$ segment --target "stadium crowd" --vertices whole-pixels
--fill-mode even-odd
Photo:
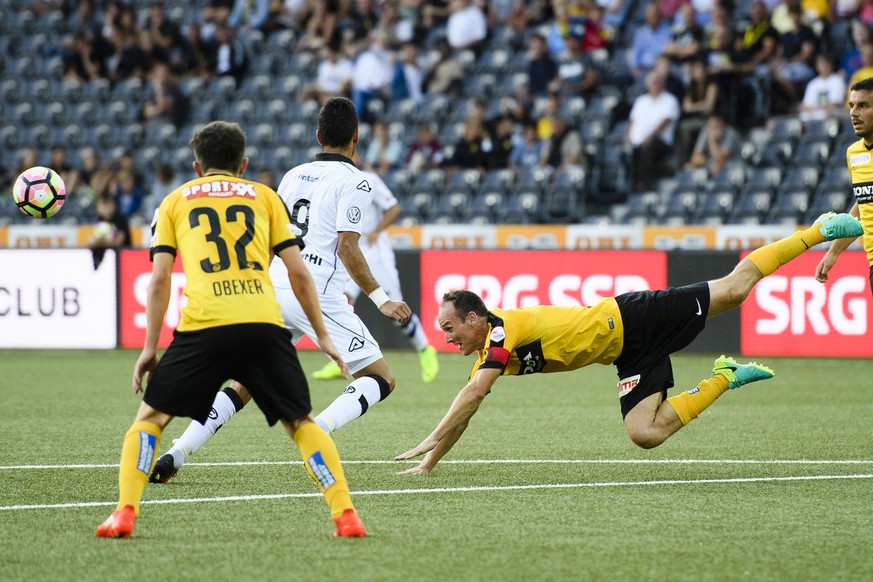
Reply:
[[[354,101],[362,120],[360,152],[364,168],[380,173],[401,202],[405,223],[554,223],[597,222],[664,223],[783,222],[806,223],[825,210],[845,211],[850,205],[844,147],[855,140],[844,107],[847,85],[873,74],[873,3],[869,0],[295,0],[112,0],[0,0],[0,189],[7,192],[21,169],[44,164],[61,172],[71,196],[59,219],[73,223],[96,222],[96,200],[109,196],[132,225],[146,223],[163,195],[191,175],[189,140],[194,128],[216,118],[239,122],[247,131],[253,177],[275,187],[277,177],[315,155],[312,137],[318,106],[333,95],[346,95]],[[24,220],[5,194],[0,200],[0,225]]]

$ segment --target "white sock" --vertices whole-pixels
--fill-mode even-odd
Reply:
[[[236,393],[228,388],[217,393],[211,410],[204,425],[194,419],[179,438],[173,441],[173,446],[167,453],[173,456],[175,469],[179,469],[185,461],[187,457],[203,446],[232,416],[242,408],[243,404]],[[228,395],[227,391],[233,392],[233,396]]]
[[[417,315],[413,313],[406,325],[401,326],[401,329],[418,352],[428,347],[429,342],[424,333],[420,320]]]
[[[386,380],[378,376],[370,375],[356,379],[346,387],[345,391],[330,404],[326,409],[316,416],[315,421],[319,426],[329,434],[361,416],[372,406],[385,399],[390,393],[390,388]]]

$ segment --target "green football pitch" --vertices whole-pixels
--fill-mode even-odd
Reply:
[[[434,428],[468,375],[472,360],[455,354],[441,356],[442,371],[434,384],[421,385],[416,355],[406,351],[385,354],[399,381],[393,396],[335,435],[357,506],[369,532],[366,539],[334,539],[326,505],[303,470],[295,447],[280,428],[269,429],[256,407],[243,410],[166,485],[148,485],[134,535],[130,540],[96,539],[94,529],[114,507],[119,447],[140,400],[129,387],[136,351],[0,351],[0,580],[695,580],[868,580],[873,578],[873,380],[873,361],[761,358],[776,370],[776,378],[727,393],[690,425],[655,450],[643,451],[631,443],[621,423],[613,367],[596,366],[572,373],[501,379],[457,445],[429,476],[397,475],[412,464],[391,462],[393,456],[415,445]],[[709,373],[715,355],[674,357],[677,387],[689,388]],[[343,381],[311,382],[314,408],[319,411],[345,387]],[[161,452],[187,427],[187,419],[177,419],[165,430]],[[301,357],[308,372],[324,364],[321,354],[304,353]]]

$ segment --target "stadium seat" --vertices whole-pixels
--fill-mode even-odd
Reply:
[[[835,118],[829,118],[822,120],[814,120],[806,122],[803,132],[800,139],[801,144],[811,141],[823,141],[832,142],[839,134],[841,129],[839,120]]]
[[[551,175],[550,171],[544,168],[528,168],[521,171],[517,177],[515,185],[515,189],[524,191],[542,193],[546,185],[549,181]]]
[[[785,167],[792,156],[794,148],[793,143],[787,140],[777,140],[766,144],[758,154],[754,162],[758,167],[777,168],[781,169]]]
[[[678,190],[668,196],[661,215],[662,218],[673,217],[681,217],[683,224],[691,221],[698,212],[699,202],[702,197],[708,196],[706,193],[702,194],[696,189],[690,190]]]
[[[627,155],[622,145],[608,146],[604,148],[599,159],[594,162],[588,196],[588,200],[603,203],[609,203],[622,202],[626,197],[629,190],[629,167]]]
[[[513,184],[515,179],[514,171],[508,169],[494,169],[485,171],[480,184],[480,192],[493,192],[506,193]]]
[[[845,212],[849,210],[854,200],[849,201],[850,197],[844,189],[838,190],[820,190],[814,194],[806,215],[807,218],[811,217],[814,222],[815,218],[823,213],[832,211],[837,212]],[[813,222],[807,221],[808,225]]]
[[[782,179],[776,184],[781,191],[803,189],[810,192],[818,186],[819,178],[819,171],[817,166],[813,165],[807,165],[805,166],[798,166],[789,168]]]
[[[483,217],[488,224],[495,224],[503,222],[505,213],[504,206],[506,202],[506,195],[502,192],[492,190],[484,191],[476,195],[470,200],[470,213],[472,217]]]
[[[549,224],[573,224],[583,215],[579,212],[580,196],[574,185],[566,184],[559,185],[551,184],[546,187],[540,209],[540,217],[542,222]]]
[[[777,196],[770,209],[768,217],[768,222],[774,223],[779,222],[785,222],[786,219],[798,222],[802,221],[803,217],[809,208],[810,196],[809,191],[803,189],[801,190],[789,190],[781,191]]]
[[[771,188],[760,190],[750,189],[743,192],[735,203],[729,215],[728,219],[729,223],[759,224],[764,222],[770,209],[773,194]]]
[[[792,145],[798,141],[803,132],[803,125],[799,118],[794,116],[781,116],[772,118],[768,121],[767,125],[770,131],[771,141],[775,142],[779,142],[783,141],[791,143]]]
[[[458,170],[445,180],[445,187],[448,192],[460,192],[468,195],[472,195],[478,192],[480,180],[480,174],[478,170],[474,169],[468,169],[464,170]]]
[[[845,191],[851,188],[851,176],[845,162],[845,153],[843,153],[842,163],[833,163],[829,164],[818,186],[820,190],[834,190],[841,189]]]
[[[654,192],[643,192],[630,194],[625,205],[625,212],[621,223],[628,224],[645,225],[655,218],[661,201],[658,193]]]
[[[820,169],[829,158],[830,154],[830,147],[828,141],[809,141],[800,143],[791,158],[790,165],[801,168],[806,167]]]
[[[512,195],[507,199],[506,211],[504,219],[507,223],[514,224],[536,224],[539,218],[539,213],[540,193],[533,191],[526,191],[522,190]]]
[[[698,221],[707,224],[719,224],[725,222],[733,206],[737,195],[733,189],[726,190],[714,190],[703,196],[698,212],[695,218]]]
[[[435,213],[436,208],[435,203],[436,195],[432,192],[416,192],[400,200],[401,210],[404,215],[415,217],[419,222],[423,223],[428,222]]]

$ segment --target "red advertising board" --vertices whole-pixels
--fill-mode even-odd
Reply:
[[[825,253],[820,251],[809,251],[784,266],[775,273],[761,280],[741,308],[741,348],[743,353],[751,355],[843,357],[873,356],[873,342],[868,340],[871,327],[871,293],[869,285],[869,264],[863,251],[847,251],[842,253],[826,284],[819,283],[814,279],[815,268]]]
[[[454,351],[455,347],[445,343],[443,334],[436,322],[440,297],[446,292],[458,289],[468,289],[480,295],[489,308],[516,308],[543,304],[558,305],[590,305],[601,299],[629,291],[665,288],[667,279],[666,254],[660,251],[502,251],[426,250],[421,253],[421,320],[431,343],[441,351]]]
[[[151,277],[152,267],[148,250],[123,250],[120,254],[119,269],[120,345],[126,348],[142,348],[145,339],[146,327],[146,306],[147,288]],[[181,308],[185,300],[183,291],[186,278],[182,271],[181,260],[176,259],[173,269],[171,295],[158,347],[164,348],[171,342],[173,329],[179,324]]]

